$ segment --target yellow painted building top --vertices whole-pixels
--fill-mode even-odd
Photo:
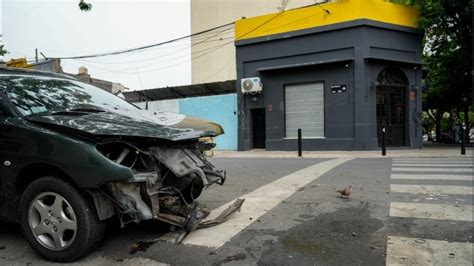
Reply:
[[[296,9],[239,20],[235,24],[235,36],[236,40],[241,40],[294,31],[362,19],[367,19],[380,22],[402,26],[417,28],[418,14],[414,8],[381,0],[336,0],[327,3]],[[328,10],[329,14],[325,11]]]

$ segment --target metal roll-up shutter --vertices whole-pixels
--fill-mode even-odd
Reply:
[[[285,116],[286,138],[297,138],[297,129],[301,127],[303,138],[313,138],[324,137],[324,85],[321,81],[320,83],[311,83],[291,85],[285,86]]]

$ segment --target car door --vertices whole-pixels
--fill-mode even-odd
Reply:
[[[5,96],[0,91],[0,217],[10,220],[14,220],[12,213],[15,213],[15,206],[18,199],[16,198],[14,184],[15,177],[22,163],[22,156],[21,152],[23,144],[18,133],[18,129],[15,122],[19,121],[20,118],[15,115],[13,111],[7,103]]]

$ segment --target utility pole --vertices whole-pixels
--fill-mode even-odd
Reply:
[[[38,50],[39,49],[35,48],[35,62],[38,63]]]

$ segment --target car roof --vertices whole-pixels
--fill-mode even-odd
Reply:
[[[30,75],[57,78],[62,78],[76,80],[78,80],[68,75],[46,71],[35,70],[22,68],[16,68],[0,67],[0,75],[4,74],[19,75],[27,75],[32,76]]]

